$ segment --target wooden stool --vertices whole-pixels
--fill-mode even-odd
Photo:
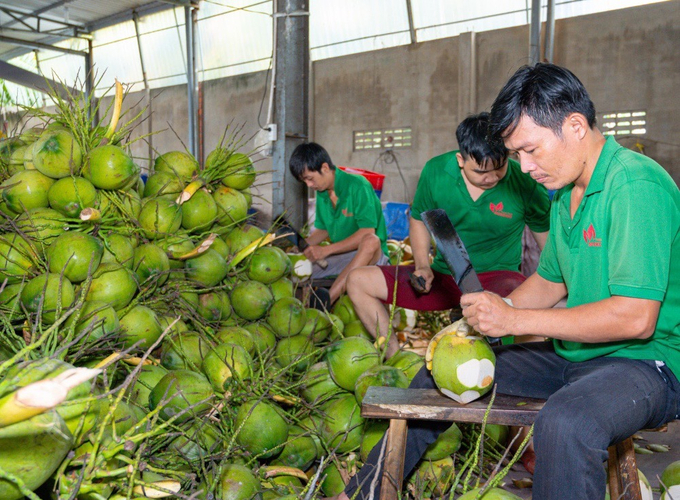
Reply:
[[[363,400],[361,414],[365,418],[389,419],[390,423],[387,435],[386,452],[380,496],[380,500],[396,500],[402,489],[404,462],[408,420],[432,420],[474,423],[481,424],[488,407],[490,395],[466,405],[459,404],[433,389],[403,389],[387,387],[370,387]],[[608,462],[610,498],[625,500],[641,500],[641,495],[632,438],[628,438],[622,442],[609,447],[609,457]],[[516,426],[527,426],[533,423],[544,404],[544,400],[517,397],[497,394],[486,423]]]

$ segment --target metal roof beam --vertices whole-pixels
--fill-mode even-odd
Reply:
[[[39,15],[60,6],[68,2],[62,1],[42,8],[32,12],[26,12],[4,6],[0,6],[0,10],[4,12],[14,19],[0,26],[1,29],[10,27],[18,23],[22,24],[32,31],[41,32],[40,27],[40,22],[47,22],[60,25],[65,29],[72,29],[75,37],[80,32],[86,30],[82,24],[71,23],[61,20],[46,17]],[[29,25],[26,21],[30,19],[35,20],[37,24],[35,28]]]
[[[13,38],[0,35],[0,42],[10,43],[15,45],[32,49],[38,49],[54,51],[74,55],[87,56],[87,52],[70,49],[33,41],[30,41]]]
[[[172,3],[156,0],[155,2],[151,2],[133,9],[129,9],[103,18],[91,23],[86,26],[89,32],[93,32],[97,30],[115,25],[124,22],[133,20],[133,12],[135,12],[141,17],[171,9],[178,5]]]
[[[69,99],[69,93],[73,96],[78,96],[82,92],[71,87],[67,87],[60,83],[23,69],[9,63],[0,60],[0,78],[27,87],[32,88],[41,92],[46,93],[50,93],[49,86],[64,99]]]

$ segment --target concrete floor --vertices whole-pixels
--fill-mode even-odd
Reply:
[[[672,462],[680,460],[680,421],[669,423],[667,432],[639,432],[643,439],[634,441],[643,448],[648,444],[652,443],[670,445],[670,451],[665,453],[658,452],[651,454],[636,454],[637,466],[645,475],[654,490],[654,500],[660,499],[659,486],[659,477],[667,466]],[[531,488],[525,488],[521,489],[514,486],[512,480],[518,480],[531,477],[521,464],[516,464],[513,470],[508,474],[504,488],[523,499],[527,500],[532,498]]]

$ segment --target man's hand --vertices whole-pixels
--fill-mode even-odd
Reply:
[[[428,293],[430,291],[434,277],[432,269],[428,266],[426,267],[417,268],[413,273],[413,275],[422,277],[425,281],[424,293]]]
[[[316,245],[310,245],[304,250],[304,254],[310,261],[315,262],[324,258],[327,257],[326,249],[327,247]]]
[[[501,337],[513,334],[512,327],[515,309],[509,305],[498,295],[491,292],[479,292],[463,295],[460,300],[463,315],[471,326],[484,335],[492,337]]]

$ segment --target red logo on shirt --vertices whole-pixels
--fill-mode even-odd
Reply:
[[[511,213],[505,212],[503,211],[504,205],[503,207],[503,201],[496,204],[492,203],[490,203],[489,207],[492,213],[499,216],[507,218],[512,218],[513,214]]]
[[[352,217],[355,215],[351,212],[348,212],[347,208],[345,208],[342,210],[342,214],[346,217]]]
[[[591,223],[587,230],[584,230],[583,233],[584,239],[587,245],[593,247],[601,247],[601,239],[596,237],[596,233],[592,223]]]

